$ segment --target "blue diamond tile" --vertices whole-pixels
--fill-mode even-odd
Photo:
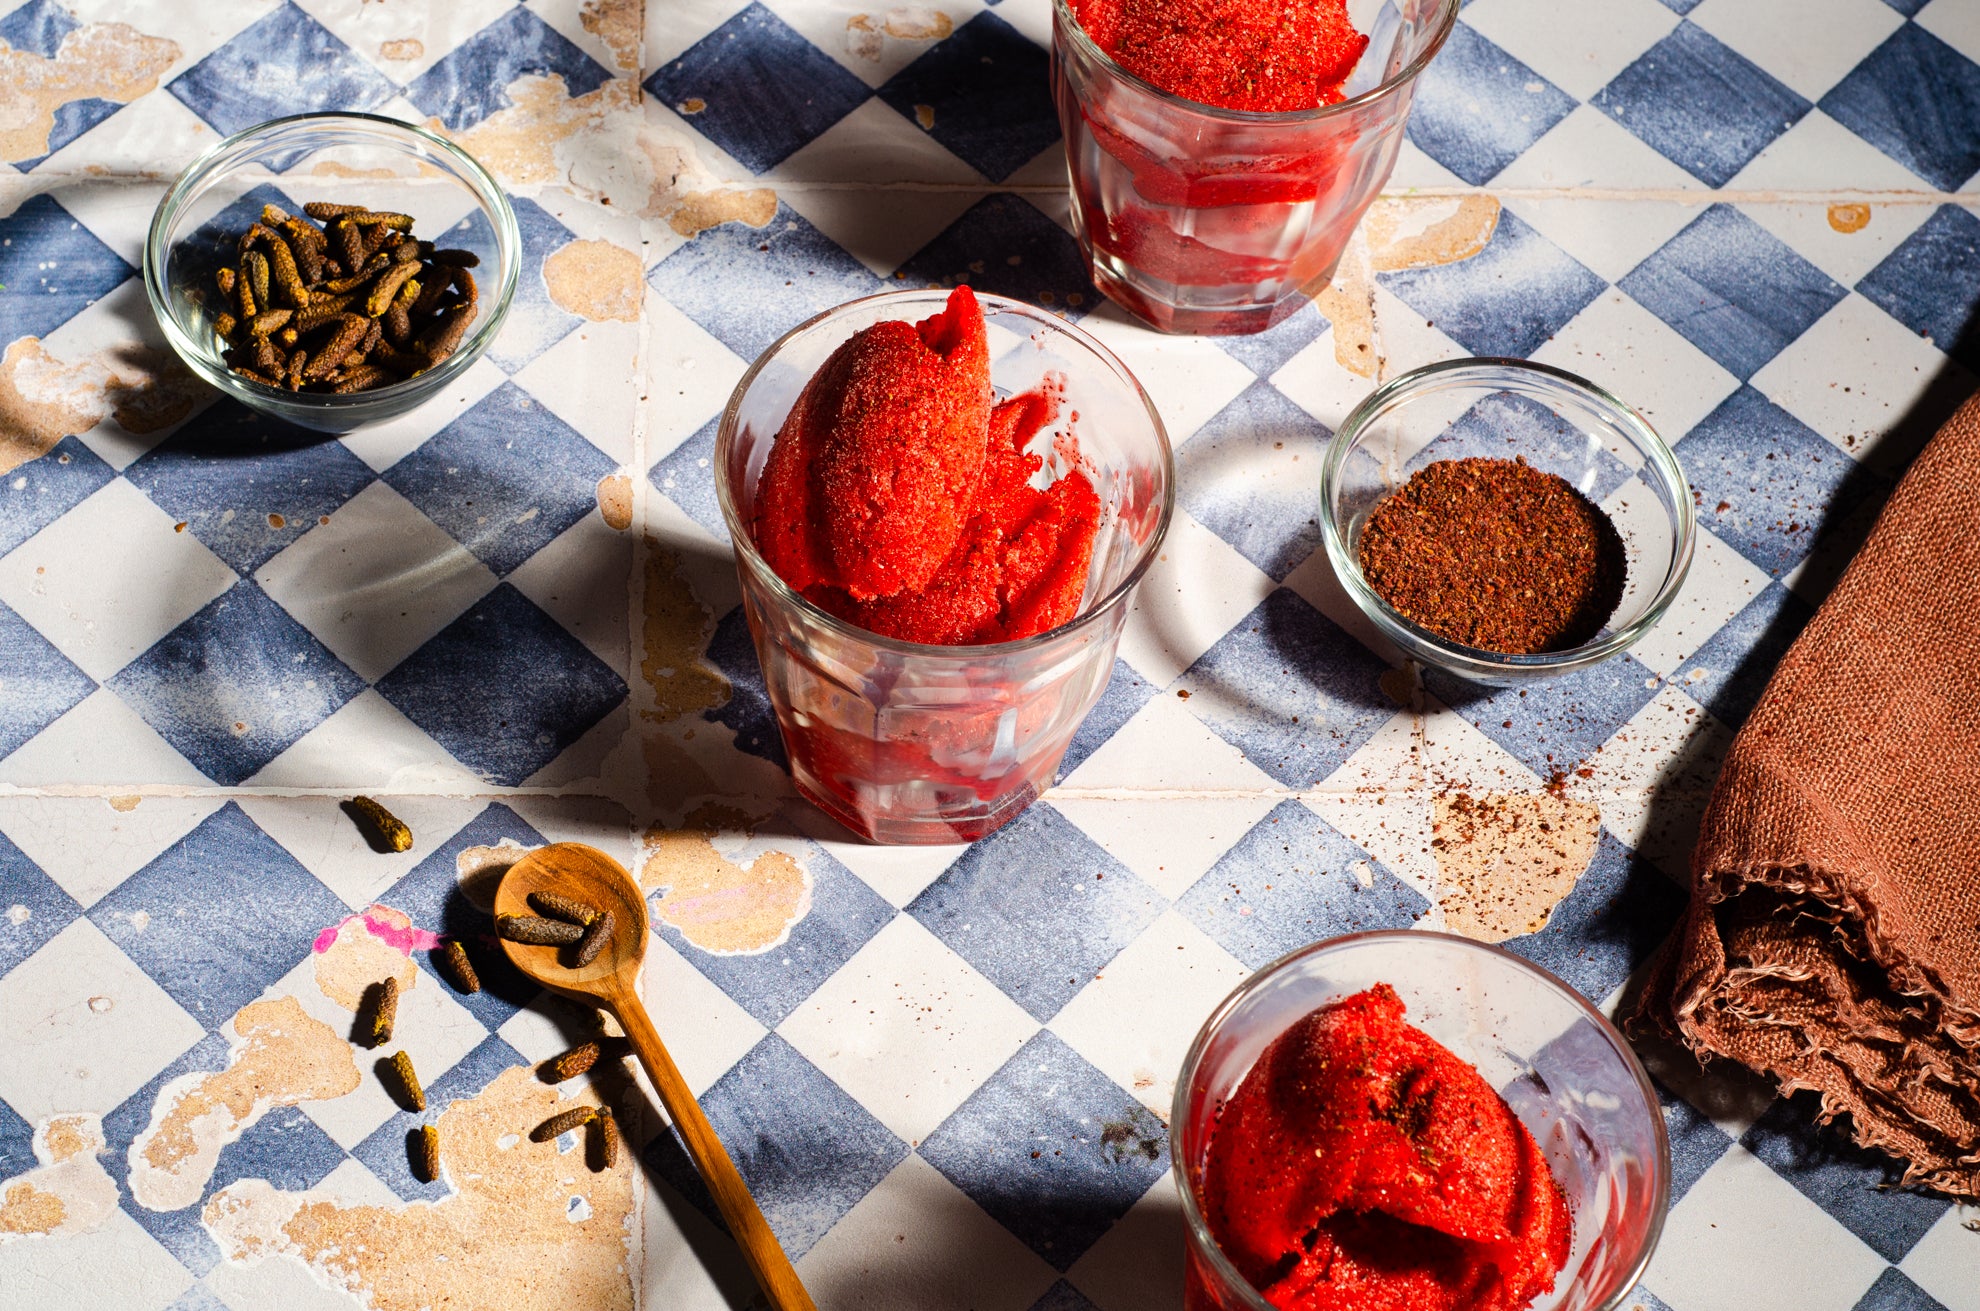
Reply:
[[[656,913],[651,916],[655,931],[761,1023],[774,1029],[896,915],[895,909],[823,849],[807,842],[799,859],[812,878],[812,910],[792,926],[785,941],[760,954],[718,955],[702,950]]]
[[[542,768],[625,700],[628,689],[623,679],[511,585],[504,582],[379,681],[375,690],[461,761],[490,782],[515,787]]]
[[[1947,1311],[1944,1305],[1921,1288],[1898,1268],[1892,1265],[1886,1268],[1855,1306],[1852,1311]]]
[[[1883,481],[1750,386],[1742,387],[1703,420],[1674,448],[1690,486],[1699,494],[1699,523],[1762,569],[1778,578],[1807,556],[1822,523],[1840,520]]]
[[[1054,1284],[1028,1311],[1098,1311],[1097,1307],[1066,1281],[1062,1279]]]
[[[908,1155],[907,1146],[779,1035],[767,1035],[700,1098],[702,1107],[789,1257],[800,1258]],[[676,1135],[668,1128],[648,1144],[644,1154],[647,1167],[716,1219],[704,1188]]]
[[[941,144],[992,181],[1000,181],[1059,139],[1059,125],[1050,89],[1048,54],[998,15],[984,11],[927,50],[879,89],[878,96],[911,121],[919,122],[922,109],[932,110],[932,126],[924,129]]]
[[[5,555],[114,478],[114,471],[74,436],[65,436],[43,456],[15,467],[0,484],[0,557]]]
[[[226,398],[197,415],[125,470],[125,478],[237,572],[250,574],[375,481],[377,474],[339,441],[265,415]]]
[[[811,316],[850,300],[885,289],[878,277],[781,201],[771,222],[761,229],[733,222],[708,229],[663,259],[648,275],[653,288],[742,359],[751,362],[785,332]]]
[[[391,82],[294,3],[285,2],[169,83],[166,90],[225,136],[274,118],[307,112],[372,110],[394,96],[396,89]]]
[[[615,462],[517,384],[505,382],[384,473],[383,480],[457,540],[500,577],[509,574],[595,507],[597,483],[616,468]]]
[[[1668,9],[1681,15],[1687,15],[1701,4],[1704,0],[1658,0]]]
[[[12,753],[95,690],[95,683],[9,607],[0,602],[0,759]]]
[[[915,918],[1042,1023],[1049,1020],[1161,912],[1161,898],[1048,804],[1037,804],[971,848],[906,907]]]
[[[452,1191],[446,1180],[446,1154],[443,1148],[442,1179],[428,1184],[414,1177],[411,1167],[411,1140],[422,1124],[435,1123],[453,1102],[476,1096],[504,1071],[530,1063],[501,1037],[490,1034],[444,1073],[421,1071],[428,1108],[420,1114],[399,1110],[351,1150],[350,1155],[362,1163],[404,1201],[440,1201]],[[514,1150],[560,1151],[560,1145],[530,1143],[525,1137]],[[534,1125],[518,1125],[514,1131],[524,1135]]]
[[[34,1128],[4,1101],[0,1099],[0,1179],[8,1179],[35,1168],[39,1162],[33,1151]]]
[[[232,800],[89,908],[88,917],[186,1011],[210,1030],[219,1026],[311,952],[317,933],[343,920],[349,908],[286,850],[257,827]]]
[[[25,199],[10,215],[0,219],[0,322],[8,339],[31,335],[43,337],[137,274],[133,268],[78,221],[52,197],[44,194]]]
[[[1551,971],[1594,1002],[1604,1000],[1662,942],[1685,909],[1686,892],[1647,861],[1635,855],[1604,829],[1599,836],[1596,854],[1568,897],[1555,905],[1542,931],[1508,940],[1501,945]]]
[[[1378,280],[1401,300],[1471,352],[1478,355],[1525,356],[1545,342],[1603,291],[1608,284],[1508,210],[1502,212],[1490,243],[1476,255],[1450,265],[1379,273]]]
[[[1557,771],[1571,771],[1655,696],[1657,681],[1646,666],[1626,654],[1590,668],[1526,688],[1485,688],[1437,671],[1426,671],[1425,684],[1429,690],[1543,778]]]
[[[1408,928],[1429,910],[1429,901],[1298,801],[1281,802],[1210,869],[1176,904],[1179,911],[1254,970],[1296,949],[1325,938],[1363,930]],[[1357,874],[1357,868],[1371,879],[1366,886]]]
[[[232,1310],[203,1284],[194,1284],[164,1311],[230,1311]]]
[[[172,1061],[148,1083],[103,1118],[105,1147],[101,1155],[106,1162],[126,1162],[132,1141],[150,1125],[160,1095],[167,1084],[188,1074],[220,1072],[229,1066],[231,1045],[225,1037],[214,1031]],[[155,1211],[139,1203],[130,1190],[127,1170],[113,1165],[110,1171],[118,1186],[120,1208],[194,1275],[203,1277],[223,1260],[219,1248],[199,1219],[202,1207],[197,1204],[171,1211]]]
[[[107,685],[183,756],[215,782],[232,787],[252,776],[364,689],[363,682],[252,581],[243,580],[215,599],[112,677]]]
[[[1298,595],[1279,588],[1192,665],[1183,678],[1192,694],[1190,712],[1287,788],[1304,788],[1328,776],[1398,711],[1377,683],[1387,666]]]
[[[1739,1142],[1816,1205],[1888,1261],[1897,1264],[1952,1205],[1950,1200],[1895,1186],[1902,1173],[1902,1164],[1876,1150],[1855,1146],[1843,1125],[1819,1125],[1820,1097],[1813,1093],[1799,1093],[1774,1102],[1742,1136]]]
[[[920,1145],[919,1154],[1052,1267],[1064,1273],[1168,1170],[1168,1135],[1160,1120],[1048,1030],[1037,1033]]]
[[[1631,479],[1634,472],[1541,401],[1511,392],[1499,392],[1484,398],[1418,452],[1405,464],[1404,475],[1411,475],[1436,461],[1472,458],[1507,458],[1513,454],[1533,452],[1537,463],[1556,471],[1583,470],[1573,483],[1582,494],[1598,504]]]
[[[720,541],[730,535],[717,498],[713,469],[713,454],[720,421],[713,418],[693,435],[683,441],[653,466],[649,476],[654,487]]]
[[[998,192],[976,203],[897,270],[908,285],[969,285],[976,290],[1044,306],[1076,321],[1103,301],[1087,276],[1087,267],[1074,237],[1034,206],[1015,195]]]
[[[30,0],[0,20],[0,40],[17,51],[54,59],[65,37],[82,26],[77,19],[54,0]]]
[[[1731,205],[1714,205],[1622,279],[1618,287],[1743,381],[1795,340],[1846,295],[1847,291]]]
[[[472,994],[460,994],[434,969],[429,953],[415,953],[414,958],[436,984],[492,1032],[541,995],[541,988],[510,965],[496,938],[492,914],[461,891],[457,857],[468,848],[495,847],[508,842],[526,850],[547,844],[548,840],[506,805],[492,802],[471,821],[435,848],[377,900],[404,911],[415,925],[461,941],[475,968],[482,989]]]
[[[1263,380],[1255,382],[1188,438],[1176,452],[1179,495],[1183,509],[1268,575],[1281,581],[1320,548],[1322,540],[1319,520],[1321,457],[1333,432]]]
[[[511,200],[522,242],[521,271],[509,315],[486,357],[510,374],[514,374],[566,336],[583,321],[553,301],[543,271],[548,257],[575,239],[575,234],[536,202],[518,195]]]
[[[1687,19],[1593,96],[1591,103],[1644,142],[1709,186],[1721,187],[1808,112],[1810,103]]]
[[[871,96],[868,87],[762,4],[754,2],[646,79],[645,89],[666,106],[681,113],[693,128],[756,173],[770,169],[832,127]]]
[[[1445,45],[1420,78],[1406,129],[1410,141],[1468,183],[1483,186],[1574,109],[1576,101],[1464,22],[1455,24]]]
[[[1814,615],[1814,607],[1776,580],[1715,632],[1671,679],[1722,723],[1735,731],[1745,722],[1788,649]]]
[[[1216,338],[1216,344],[1248,367],[1260,378],[1270,378],[1295,355],[1313,342],[1331,326],[1331,321],[1310,302],[1285,319],[1262,332],[1247,335]]]
[[[407,87],[407,99],[457,133],[473,127],[494,113],[511,106],[506,92],[511,83],[526,75],[561,77],[568,98],[589,94],[612,79],[610,72],[526,7],[517,6],[456,47]]]
[[[87,97],[62,103],[53,110],[53,122],[43,154],[12,161],[22,171],[32,170],[49,157],[124,107],[122,103],[98,97]]]
[[[1914,16],[1923,9],[1931,0],[1883,0],[1889,7],[1909,17]]]
[[[18,848],[4,833],[0,833],[0,905],[6,908],[0,915],[0,978],[4,976],[82,914],[82,907]]]
[[[1157,694],[1157,690],[1121,659],[1116,658],[1107,686],[1076,732],[1059,767],[1059,777],[1064,778],[1075,770]]]
[[[248,1178],[264,1180],[279,1190],[298,1192],[312,1188],[347,1159],[344,1149],[295,1106],[275,1107],[220,1152],[206,1195]]]
[[[1669,1143],[1671,1171],[1670,1188],[1670,1205],[1675,1206],[1690,1188],[1733,1145],[1733,1139],[1715,1124],[1710,1117],[1658,1083],[1656,1089]]]
[[[1943,192],[1961,190],[1980,170],[1980,66],[1920,26],[1907,21],[1820,100],[1820,109]]]
[[[742,607],[738,606],[719,621],[703,656],[730,682],[730,698],[721,706],[705,711],[704,718],[732,729],[736,748],[787,769],[787,759],[761,668]]]
[[[1973,371],[1980,371],[1980,216],[1958,206],[1947,205],[1940,208],[1856,285],[1859,292],[1907,327],[1931,340],[1934,345]]]

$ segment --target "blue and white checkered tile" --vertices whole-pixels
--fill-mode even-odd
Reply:
[[[328,110],[372,110],[395,96],[399,88],[302,9],[285,1],[167,85],[171,94],[222,134],[232,134],[272,118]]]
[[[1476,255],[1453,264],[1378,273],[1379,283],[1468,351],[1476,355],[1525,356],[1535,351],[1607,288],[1604,281],[1510,211],[1502,212],[1490,243]]]
[[[957,28],[879,88],[879,98],[906,117],[918,122],[932,137],[991,181],[1001,181],[1059,141],[1059,126],[1050,91],[1047,53],[993,11],[984,11]]]

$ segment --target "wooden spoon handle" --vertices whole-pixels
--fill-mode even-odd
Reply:
[[[614,989],[610,1001],[631,1043],[752,1272],[775,1311],[815,1311],[815,1306],[731,1159],[656,1032],[639,997],[626,989]]]

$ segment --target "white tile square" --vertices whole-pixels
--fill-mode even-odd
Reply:
[[[367,682],[381,678],[497,585],[496,576],[392,487],[379,480],[368,486],[255,572],[255,582]]]
[[[1660,623],[1629,651],[1660,677],[1670,677],[1729,620],[1764,590],[1770,580],[1768,574],[1701,526],[1696,532],[1693,559],[1682,586]],[[1662,517],[1662,512],[1641,482],[1633,480],[1618,493],[1643,507],[1645,517]]]
[[[1423,696],[1422,729],[1422,763],[1429,786],[1434,792],[1526,792],[1540,790],[1544,781],[1526,765],[1457,712],[1426,692]],[[1428,827],[1422,830],[1427,843]]]
[[[343,797],[242,795],[235,799],[250,819],[355,911],[369,905],[486,808],[483,799],[424,795],[377,795],[377,799],[410,828],[415,842],[405,853],[375,851],[343,806]],[[139,812],[155,804],[147,799]],[[424,925],[437,932],[441,925]]]
[[[1679,16],[1654,0],[1609,0],[1599,5],[1559,5],[1546,0],[1476,0],[1466,8],[1463,21],[1564,91],[1584,101],[1589,98],[1676,27]]]
[[[468,795],[484,791],[487,784],[375,691],[367,688],[281,753],[246,782],[253,787],[390,793],[445,791]]]
[[[1285,586],[1306,600],[1330,620],[1391,667],[1401,667],[1406,659],[1402,650],[1377,629],[1366,613],[1350,596],[1323,544],[1283,579]]]
[[[1690,856],[1713,785],[1732,739],[1732,732],[1678,687],[1667,686],[1581,764],[1593,774],[1588,778],[1570,775],[1567,795],[1598,806],[1604,826],[1625,845],[1645,856],[1676,881],[1688,884]]]
[[[0,559],[0,597],[86,673],[101,683],[233,584],[238,576],[188,531],[175,531],[174,520],[127,481],[118,477]]]
[[[104,785],[133,787],[207,787],[212,783],[108,688],[99,688],[14,752],[0,760],[0,783],[32,787],[58,785]]]
[[[507,580],[572,634],[611,669],[627,675],[630,657],[629,594],[632,584],[634,537],[610,527],[598,513],[589,513],[510,574]]]
[[[632,382],[638,375],[639,323],[607,319],[582,322],[513,377],[519,386],[616,462],[627,464],[634,460],[633,439],[639,404]],[[630,300],[633,314],[646,297],[643,279],[633,290]],[[628,267],[637,269],[637,259],[628,262]]]
[[[768,1031],[656,933],[649,939],[640,988],[649,1010],[660,1018],[667,1047],[693,1092],[700,1097],[758,1042]]]
[[[1753,158],[1728,182],[1728,189],[1751,193],[1825,191],[1844,187],[1850,193],[1903,192],[1917,193],[1925,189],[1917,176],[1816,107]]]
[[[645,298],[645,315],[649,337],[641,399],[646,433],[645,461],[650,466],[717,417],[748,364],[657,293],[649,290]]]
[[[870,99],[766,174],[782,200],[878,275],[886,277],[936,237],[990,190],[986,179],[911,120],[880,99]]]
[[[429,398],[417,409],[401,417],[361,428],[340,438],[346,447],[375,470],[383,473],[508,380],[507,375],[484,357],[468,368],[443,391]]]
[[[219,798],[130,795],[112,798],[19,795],[0,797],[0,831],[85,909],[186,835],[224,803]]]
[[[1737,1143],[1699,1179],[1667,1215],[1661,1240],[1642,1282],[1678,1311],[1849,1311],[1882,1271],[1885,1263],[1860,1240]]]
[[[1879,201],[1870,202],[1840,201],[1833,203],[1771,204],[1742,204],[1740,210],[1789,246],[1844,287],[1855,285],[1919,228],[1935,210],[1933,202]]]
[[[288,1252],[261,1254],[251,1261],[222,1261],[205,1276],[205,1287],[230,1311],[265,1311],[279,1307],[283,1311],[356,1311],[364,1305],[353,1294],[325,1283],[300,1257]],[[380,1183],[388,1200],[367,1204],[398,1206],[400,1200]],[[322,1184],[310,1193],[324,1192]]]
[[[135,100],[51,154],[37,168],[38,175],[72,176],[129,172],[133,160],[169,161],[160,171],[168,174],[219,142],[223,136],[163,87],[193,62],[185,57],[182,46],[181,56],[159,78],[158,89]]]
[[[107,1113],[122,1103],[204,1035],[202,1027],[87,919],[77,919],[0,980],[0,1049],[8,1053],[0,1067],[0,1097],[31,1124],[58,1113]]]
[[[1084,1057],[1166,1122],[1173,1102],[1176,1076],[1191,1042],[1209,1014],[1251,971],[1179,913],[1169,909],[1111,961],[1053,1018],[1050,1028]]]
[[[454,0],[446,5],[413,9],[372,3],[368,0],[297,0],[297,5],[398,85],[407,85],[513,6],[511,0]],[[390,56],[384,50],[388,43],[410,40],[421,48],[419,54],[410,58]]]
[[[1531,190],[1594,189],[1604,191],[1706,191],[1695,178],[1594,107],[1584,104],[1574,109],[1493,179],[1495,187]]]
[[[1340,325],[1332,325],[1312,342],[1288,359],[1269,379],[1273,387],[1334,432],[1351,412],[1375,387],[1378,362],[1374,357],[1376,342],[1347,341],[1346,346],[1358,366],[1369,370],[1364,374],[1344,365],[1338,356],[1344,341]]]
[[[1980,1226],[1980,1207],[1960,1206],[1946,1212],[1905,1256],[1898,1268],[1949,1311],[1980,1311],[1980,1278],[1975,1277],[1980,1268],[1980,1233],[1968,1226]]]
[[[1377,282],[1372,291],[1375,342],[1380,380],[1385,382],[1404,372],[1428,364],[1467,356],[1471,353]]]
[[[1673,444],[1738,388],[1738,380],[1675,331],[1616,288],[1602,294],[1531,355],[1531,359],[1575,372],[1606,388],[1644,414],[1666,442]],[[1631,455],[1624,461],[1632,466],[1639,462]]]
[[[640,1260],[633,1276],[640,1291],[639,1306],[676,1311],[729,1311],[748,1306],[758,1287],[733,1240],[665,1181],[648,1175],[649,1187],[639,1209],[641,1226]]]
[[[1080,321],[1080,326],[1112,350],[1147,390],[1163,420],[1172,445],[1180,445],[1254,381],[1251,370],[1207,339],[1161,334],[1130,320],[1122,309],[1108,301]]]
[[[910,916],[896,916],[779,1026],[778,1032],[895,1134],[914,1145],[921,1142],[1039,1029],[1037,1023],[1003,993]]]
[[[1405,137],[1400,146],[1396,164],[1386,185],[1389,190],[1401,192],[1434,188],[1460,188],[1468,184]]]
[[[1752,386],[1861,463],[1890,475],[1896,474],[1917,450],[1926,435],[1902,421],[1931,392],[1957,397],[1975,386],[1970,374],[1944,357],[1932,343],[1902,325],[1854,291],[1752,377]]]
[[[820,1307],[866,1307],[874,1311],[1025,1311],[1057,1280],[1056,1272],[918,1155],[909,1155],[797,1262],[798,1274]]]
[[[0,1311],[50,1311],[54,1308],[96,1308],[114,1304],[118,1311],[164,1311],[195,1281],[188,1270],[119,1207],[98,1228],[62,1238],[57,1248],[32,1240],[0,1244]]]
[[[1102,1236],[1068,1271],[1069,1281],[1101,1311],[1139,1311],[1180,1306],[1183,1298],[1185,1237],[1184,1220],[1172,1173],[1165,1172],[1108,1233]]]
[[[1582,195],[1558,197],[1515,195],[1503,199],[1506,207],[1584,265],[1611,282],[1618,281],[1698,217],[1698,207],[1673,200],[1631,199],[1597,199]]]
[[[1811,102],[1818,100],[1904,23],[1903,15],[1880,0],[1706,0],[1688,14],[1689,20]]]
[[[968,844],[917,846],[887,846],[848,838],[846,829],[808,803],[798,802],[787,813],[799,829],[896,908],[903,909],[969,849]]]
[[[1166,688],[1275,589],[1271,579],[1232,547],[1178,508],[1158,556],[1138,586],[1117,654],[1157,688]]]

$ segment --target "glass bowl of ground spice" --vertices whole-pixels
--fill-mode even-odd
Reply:
[[[405,414],[448,386],[479,358],[499,331],[518,283],[522,243],[512,208],[497,181],[466,152],[426,128],[369,114],[319,113],[272,120],[228,137],[185,168],[159,203],[146,240],[144,274],[148,298],[167,341],[194,372],[243,404],[306,429],[342,433]]]
[[[1599,387],[1565,371],[1521,360],[1480,358],[1442,362],[1406,373],[1373,392],[1349,415],[1330,444],[1322,469],[1322,527],[1329,558],[1343,585],[1377,630],[1408,657],[1475,682],[1505,686],[1563,675],[1604,661],[1638,643],[1662,618],[1684,582],[1694,548],[1694,501],[1673,452],[1642,415]]]

